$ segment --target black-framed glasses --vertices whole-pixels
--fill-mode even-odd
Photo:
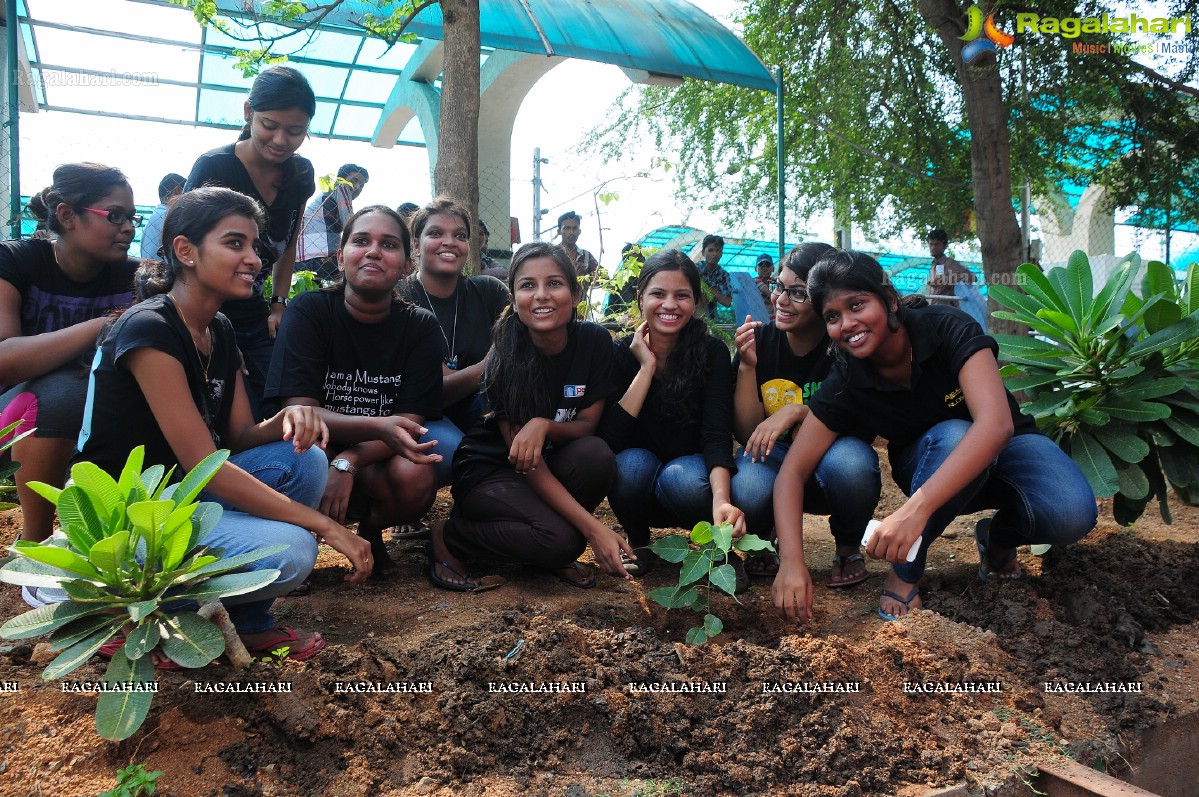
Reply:
[[[144,221],[143,216],[136,214],[131,214],[122,209],[107,210],[88,207],[83,207],[83,209],[105,217],[108,222],[116,226],[121,226],[128,222],[132,223],[133,227],[141,227]]]
[[[797,286],[787,287],[777,280],[770,283],[772,292],[776,297],[786,293],[792,302],[801,303],[805,303],[809,301],[810,297],[806,288]]]

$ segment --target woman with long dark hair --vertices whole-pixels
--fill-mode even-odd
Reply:
[[[893,478],[909,499],[883,520],[870,537],[866,553],[893,563],[877,610],[883,619],[892,620],[922,606],[918,584],[924,569],[928,548],[956,516],[991,508],[999,511],[979,521],[975,532],[980,553],[979,575],[983,580],[1020,576],[1016,547],[1026,544],[1064,544],[1077,541],[1092,529],[1096,520],[1095,496],[1077,465],[1024,414],[1003,384],[996,360],[998,345],[968,315],[947,306],[905,307],[878,262],[865,253],[832,250],[808,274],[807,290],[840,356],[815,397],[775,481],[774,497],[781,566],[773,586],[774,603],[789,619],[804,623],[812,614],[812,584],[803,558],[803,509],[806,487],[826,453],[842,435],[887,438]]]
[[[703,520],[732,525],[737,537],[745,533],[745,514],[737,503],[732,452],[732,373],[729,352],[724,343],[710,335],[704,321],[694,314],[701,294],[699,273],[694,263],[678,250],[662,250],[650,256],[639,273],[637,301],[643,320],[634,334],[615,343],[616,401],[609,402],[601,432],[617,454],[617,474],[609,494],[609,503],[635,548],[648,545],[651,527],[689,527]],[[654,558],[647,552],[626,566],[634,576],[647,572]],[[739,558],[732,554],[740,591],[749,586]]]
[[[470,591],[485,584],[467,575],[464,563],[474,558],[523,563],[550,572],[573,587],[590,588],[596,584],[595,570],[576,560],[589,543],[602,570],[625,578],[621,555],[632,555],[625,541],[591,514],[607,492],[614,466],[612,451],[594,434],[610,389],[611,342],[608,333],[594,323],[578,321],[576,307],[580,297],[579,278],[562,248],[541,243],[524,245],[513,257],[508,276],[513,302],[497,322],[482,382],[487,411],[464,437],[454,461],[454,511],[444,526],[434,526],[430,548],[430,579],[445,589]]]
[[[371,542],[376,574],[386,570],[390,560],[382,540],[382,529],[419,518],[430,506],[436,493],[434,468],[440,457],[427,454],[437,441],[418,444],[425,419],[441,415],[442,336],[431,313],[413,305],[396,292],[396,285],[407,268],[410,250],[409,230],[397,213],[385,206],[370,206],[351,215],[343,229],[337,259],[340,278],[333,287],[301,294],[289,309],[280,331],[267,384],[267,398],[279,399],[284,406],[312,406],[328,426],[333,443],[328,481],[319,509],[340,523],[357,516],[359,535]]]
[[[0,242],[0,394],[0,429],[21,420],[15,434],[35,427],[34,434],[17,442],[10,451],[22,467],[14,474],[24,521],[21,539],[40,542],[52,533],[55,507],[25,486],[31,480],[62,487],[82,422],[89,366],[106,314],[131,304],[133,277],[139,262],[128,257],[128,250],[141,217],[136,215],[132,191],[125,175],[117,169],[93,163],[71,163],[55,168],[53,184],[31,198],[29,208],[57,237],[52,241],[41,238]]]
[[[810,414],[809,403],[832,368],[834,357],[824,323],[813,307],[807,288],[808,274],[819,258],[833,248],[827,244],[811,241],[795,248],[781,260],[778,277],[768,286],[774,312],[769,324],[747,319],[736,331],[734,435],[744,447],[737,458],[739,505],[746,510],[748,530],[763,537],[773,534],[773,489],[777,474],[796,432]],[[869,441],[851,436],[840,437],[821,461],[805,490],[804,511],[828,516],[836,547],[827,586],[833,588],[849,587],[869,577],[860,548],[863,531],[880,499],[881,485],[878,458]],[[767,553],[750,556],[745,568],[752,575],[774,576],[778,567],[778,554]]]
[[[221,308],[233,324],[245,362],[248,395],[254,415],[261,420],[268,414],[264,401],[266,376],[270,365],[273,341],[287,305],[300,225],[307,200],[316,191],[312,163],[295,153],[308,135],[308,128],[316,109],[315,96],[306,78],[293,67],[273,66],[262,71],[255,79],[243,108],[246,124],[236,142],[207,152],[195,161],[184,190],[213,185],[228,187],[257,200],[267,211],[261,241],[262,269],[254,280],[252,293]],[[272,279],[272,296],[264,297],[263,286],[268,272]]]
[[[286,549],[251,565],[253,569],[279,569],[278,580],[255,592],[223,600],[250,653],[262,657],[285,645],[290,659],[304,660],[326,645],[320,635],[276,626],[269,612],[272,600],[301,584],[315,564],[318,540],[347,556],[355,571],[346,579],[356,584],[371,574],[370,545],[314,508],[324,491],[327,463],[323,450],[329,432],[314,408],[292,406],[259,423],[252,417],[240,373],[241,361],[231,324],[218,311],[224,302],[249,296],[262,263],[255,249],[263,214],[256,201],[228,189],[213,187],[187,192],[174,203],[164,222],[164,261],[143,266],[142,291],[150,296],[123,313],[103,340],[92,373],[78,459],[91,461],[116,478],[133,447],[145,446],[145,463],[174,468],[177,479],[220,447],[234,452],[209,483],[205,493],[227,509],[203,542],[233,555],[279,543]]]

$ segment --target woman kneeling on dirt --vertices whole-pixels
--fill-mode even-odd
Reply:
[[[821,460],[841,434],[878,435],[887,438],[893,478],[909,499],[876,528],[867,546],[867,554],[893,562],[877,612],[890,621],[922,606],[918,586],[929,546],[956,516],[992,507],[999,511],[979,521],[975,532],[980,553],[979,577],[1010,579],[1021,575],[1015,549],[1022,544],[1067,544],[1083,538],[1096,524],[1094,494],[1078,466],[1022,413],[1000,378],[996,357],[998,346],[968,315],[948,306],[905,308],[878,262],[864,253],[833,250],[821,259],[808,275],[808,293],[839,352],[838,361],[810,405],[810,411],[784,461],[774,488],[775,513],[782,563],[773,586],[774,603],[789,618],[802,623],[812,617],[812,583],[804,563],[802,543],[804,489]],[[911,547],[918,546],[912,562],[907,560]]]
[[[610,448],[594,434],[610,388],[611,338],[601,326],[576,319],[580,288],[574,266],[560,247],[531,242],[517,251],[511,262],[508,280],[513,302],[496,324],[482,382],[486,413],[467,433],[454,459],[454,512],[444,526],[434,526],[430,548],[430,579],[444,589],[471,591],[491,584],[467,577],[463,562],[475,558],[524,563],[552,573],[571,586],[590,588],[596,584],[595,569],[576,560],[589,542],[599,565],[607,573],[627,578],[620,555],[632,553],[623,539],[591,514],[609,489],[615,462]]]
[[[339,523],[356,516],[359,535],[370,542],[377,575],[390,571],[390,560],[381,536],[384,528],[418,519],[430,506],[436,493],[434,466],[442,457],[425,453],[437,445],[436,439],[417,444],[426,418],[441,416],[443,341],[434,315],[404,299],[395,289],[410,260],[410,234],[394,209],[372,205],[353,214],[345,223],[337,256],[341,277],[333,287],[301,294],[292,302],[280,328],[267,383],[267,397],[280,399],[283,406],[312,406],[328,427],[334,443],[328,481],[319,509]]]
[[[164,262],[144,265],[138,275],[143,296],[150,296],[123,313],[101,344],[92,373],[78,459],[91,461],[117,478],[132,447],[145,446],[145,463],[175,468],[176,479],[219,447],[234,451],[209,484],[204,496],[226,507],[221,520],[202,542],[231,556],[272,545],[286,545],[285,551],[249,565],[253,569],[279,569],[282,575],[266,588],[223,600],[250,653],[258,658],[287,645],[290,659],[306,660],[326,646],[321,635],[276,626],[269,612],[272,600],[301,584],[315,564],[318,539],[347,556],[356,571],[346,580],[361,583],[373,567],[368,543],[313,508],[324,490],[327,464],[323,450],[329,430],[311,407],[289,407],[265,421],[254,423],[241,374],[241,360],[231,323],[217,311],[223,302],[250,296],[262,261],[254,251],[263,219],[260,204],[230,189],[211,187],[182,194],[164,220]]]
[[[738,495],[740,485],[732,455],[732,370],[728,349],[722,341],[710,335],[703,319],[694,315],[700,292],[700,276],[695,264],[679,250],[662,250],[651,256],[643,266],[638,279],[637,304],[644,320],[633,335],[615,343],[614,362],[619,400],[610,406],[603,419],[602,434],[617,453],[617,475],[609,495],[609,504],[626,531],[632,545],[641,548],[649,543],[651,527],[691,527],[702,520],[732,525],[736,536],[745,534],[745,517]],[[633,576],[645,575],[656,558],[646,550],[638,559],[625,565]],[[742,561],[734,553],[729,557],[737,573],[737,592],[743,592],[749,585]]]
[[[833,248],[826,243],[810,242],[796,247],[781,260],[779,274],[769,287],[775,315],[767,325],[747,318],[734,337],[737,348],[733,427],[735,436],[745,447],[737,457],[739,500],[746,513],[748,531],[764,538],[774,533],[773,490],[779,469],[796,433],[809,414],[808,403],[830,371],[835,358],[824,323],[814,309],[807,291],[807,276],[818,259]],[[860,547],[864,529],[880,499],[881,483],[877,454],[869,443],[853,436],[842,436],[830,447],[805,487],[804,512],[828,515],[836,549],[826,587],[847,588],[867,579],[868,573]],[[779,561],[777,554],[761,554],[750,557],[745,566],[750,575],[775,576]]]

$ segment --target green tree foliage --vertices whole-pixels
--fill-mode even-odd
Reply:
[[[966,5],[945,0],[870,0],[851,6],[827,1],[747,0],[738,18],[744,40],[770,68],[782,68],[785,90],[786,189],[789,218],[802,220],[816,212],[832,210],[870,232],[892,234],[943,226],[953,235],[966,234],[975,223],[990,274],[1010,274],[1019,263],[1012,190],[1027,181],[1036,197],[1067,179],[1086,181],[1100,173],[1098,162],[1119,154],[1097,133],[1125,136],[1132,151],[1145,146],[1152,133],[1179,142],[1199,142],[1199,124],[1193,114],[1180,113],[1195,91],[1171,77],[1135,64],[1127,56],[1073,54],[1071,39],[1026,32],[1010,47],[966,65],[961,57]],[[631,141],[650,141],[657,151],[676,152],[680,196],[722,213],[728,223],[740,223],[757,209],[775,207],[777,196],[775,97],[765,92],[688,80],[680,88],[631,88],[612,123],[594,134],[608,158],[620,156]],[[1098,15],[1109,9],[1094,0],[1080,4],[1046,0],[1018,10],[1056,17]],[[1000,27],[1014,32],[1013,13],[1000,8],[995,16]],[[1193,73],[1190,57],[1171,60],[1183,78]],[[1111,41],[1111,36],[1087,36],[1088,42]],[[989,14],[996,4],[983,1],[982,13]]]

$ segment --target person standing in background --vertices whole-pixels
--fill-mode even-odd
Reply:
[[[732,290],[730,274],[718,264],[722,256],[725,242],[721,235],[706,235],[702,243],[702,251],[703,261],[698,264],[701,280],[711,293],[711,300],[707,302],[707,315],[711,318],[715,318],[718,312],[718,306],[732,307]]]
[[[937,228],[928,233],[927,243],[932,261],[923,292],[928,295],[930,304],[950,304],[957,307],[957,302],[947,302],[933,297],[945,296],[950,297],[955,296],[955,285],[962,283],[972,283],[976,282],[974,274],[954,259],[946,255],[948,240],[947,234],[943,229]]]
[[[358,197],[369,178],[367,170],[354,164],[345,164],[339,168],[335,184],[331,189],[316,196],[306,209],[297,245],[296,270],[313,271],[321,281],[332,281],[338,277],[337,252],[345,224],[353,212],[352,201]]]
[[[578,276],[590,278],[598,271],[599,264],[595,257],[588,251],[577,246],[577,242],[581,233],[581,217],[573,211],[568,211],[557,218],[558,232],[561,239],[561,245],[574,265]]]
[[[159,182],[158,193],[160,201],[151,214],[141,238],[140,256],[145,259],[160,259],[159,251],[162,245],[162,228],[166,213],[172,203],[183,191],[185,178],[175,173],[169,173]]]

